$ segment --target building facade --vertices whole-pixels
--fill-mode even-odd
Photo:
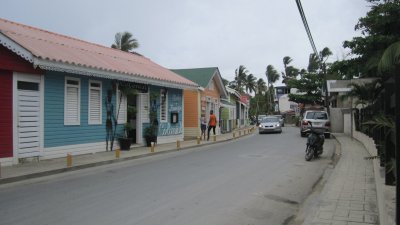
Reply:
[[[118,148],[117,138],[125,135],[124,128],[129,122],[131,136],[137,144],[142,145],[144,141],[144,131],[149,122],[150,109],[157,113],[158,143],[172,142],[183,138],[184,108],[183,101],[183,89],[197,89],[197,85],[140,55],[121,51],[32,27],[0,19],[0,85],[3,89],[2,99],[5,107],[0,108],[0,146],[0,161],[3,165],[18,163],[19,159],[32,157],[45,158],[63,157],[67,154],[83,154],[110,150]],[[135,90],[130,96],[123,90]]]

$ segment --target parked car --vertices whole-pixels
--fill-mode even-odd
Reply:
[[[268,117],[264,117],[260,122],[259,129],[259,134],[266,133],[270,133],[274,132],[281,133],[282,131],[282,130],[279,119],[275,116],[266,116]]]
[[[323,132],[326,138],[330,138],[330,130],[331,126],[328,114],[326,111],[307,111],[303,114],[303,118],[300,122],[300,133],[302,137],[305,137],[308,133],[307,131],[309,127],[310,126],[308,122],[312,122],[313,129],[318,130],[321,132]]]

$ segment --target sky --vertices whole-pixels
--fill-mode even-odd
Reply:
[[[139,48],[134,50],[164,67],[174,69],[210,67],[218,67],[222,77],[230,81],[234,79],[235,71],[240,65],[245,66],[251,75],[266,80],[265,72],[267,65],[273,65],[278,72],[283,71],[283,57],[290,56],[293,60],[291,64],[298,68],[307,68],[309,55],[312,49],[305,31],[295,0],[112,0],[70,0],[66,1],[54,0],[2,0],[0,11],[0,18],[9,20],[110,47],[117,32],[129,31],[139,41]],[[329,60],[333,61],[348,57],[349,50],[342,47],[344,41],[362,34],[354,29],[360,17],[364,17],[370,9],[367,0],[301,0],[302,4],[317,50],[320,51],[327,46],[333,53]]]

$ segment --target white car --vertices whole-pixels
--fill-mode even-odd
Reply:
[[[281,125],[278,117],[274,116],[267,116],[262,119],[259,125],[259,134],[266,133],[270,133],[274,132],[281,133],[282,131]]]
[[[326,111],[307,111],[303,114],[303,118],[300,123],[300,133],[302,137],[306,136],[308,128],[310,127],[309,122],[311,122],[313,129],[318,130],[322,133],[323,132],[326,138],[330,138],[330,128],[331,126],[328,114]]]

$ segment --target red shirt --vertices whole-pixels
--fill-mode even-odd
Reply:
[[[216,126],[217,120],[216,121],[216,116],[213,114],[210,115],[209,126]]]

